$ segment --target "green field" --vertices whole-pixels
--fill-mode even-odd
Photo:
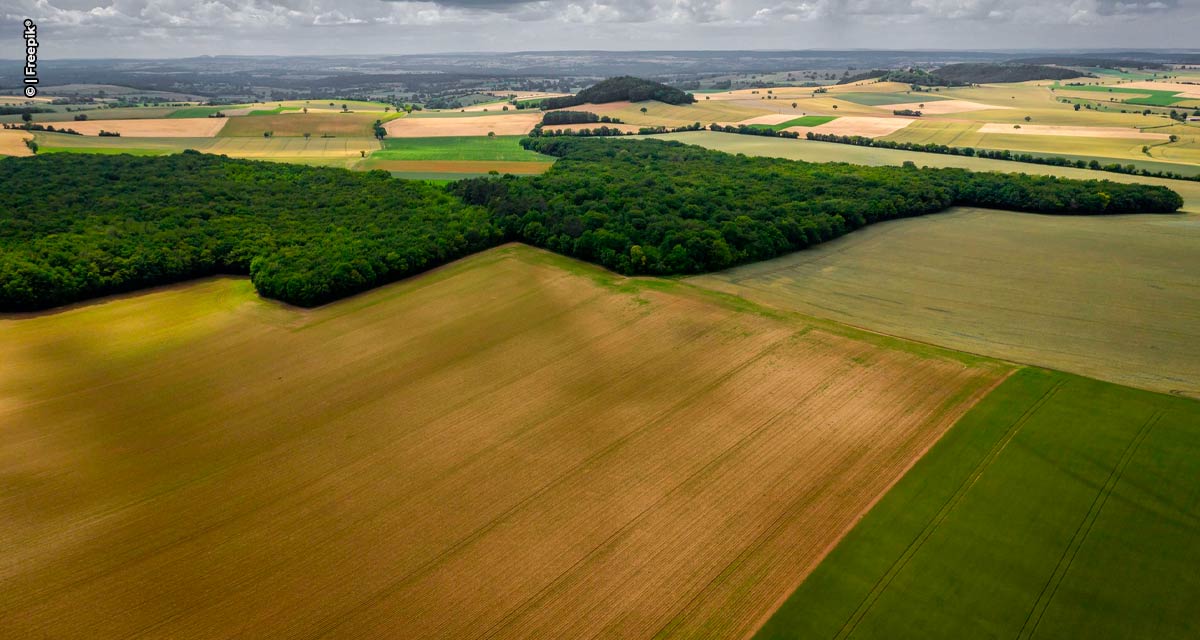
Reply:
[[[824,96],[867,106],[883,106],[895,104],[916,103],[939,101],[946,99],[942,97],[923,92],[915,93],[887,92],[847,92],[843,93],[831,93]]]
[[[555,158],[523,149],[518,143],[523,136],[499,136],[490,138],[483,136],[464,136],[459,137],[409,138],[393,138],[384,140],[382,149],[371,154],[371,159],[386,160],[444,160],[467,161],[508,161],[553,162]]]
[[[755,128],[769,129],[775,131],[781,131],[790,127],[815,127],[836,120],[838,116],[803,116],[785,122],[773,125],[751,125]]]
[[[206,117],[219,112],[245,107],[247,105],[224,105],[222,106],[199,106],[180,108],[170,113],[165,117],[174,118],[195,118]]]
[[[1167,106],[1185,102],[1190,104],[1198,101],[1193,98],[1179,96],[1177,91],[1172,91],[1123,87],[1107,85],[1084,85],[1078,86],[1056,85],[1055,88],[1063,92],[1094,92],[1131,95],[1135,97],[1125,98],[1121,101],[1130,104],[1139,104],[1155,106]]]
[[[1049,367],[1142,388],[1200,397],[1200,290],[1194,268],[1200,261],[1200,216],[1175,214],[1101,217],[1045,216],[959,207],[946,213],[877,224],[823,245],[767,261],[689,279],[693,282],[780,308],[825,317],[874,330],[1006,360]]]
[[[142,119],[163,118],[180,109],[176,107],[120,107],[118,108],[89,108],[71,112],[67,112],[64,110],[51,113],[39,113],[33,114],[33,122],[37,123],[74,121],[75,117],[82,114],[93,120]],[[0,122],[21,122],[21,115],[0,116]]]
[[[1195,606],[1200,593],[1200,494],[1194,480],[1200,476],[1200,403],[1043,370],[1027,369],[1018,372],[971,410],[850,533],[759,632],[756,638],[1195,638],[1200,632]]]

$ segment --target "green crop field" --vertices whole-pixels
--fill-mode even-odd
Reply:
[[[846,92],[842,93],[829,93],[824,96],[867,106],[881,106],[919,102],[931,102],[947,99],[942,97],[924,92],[916,93],[886,92]]]
[[[170,113],[167,117],[172,118],[195,118],[206,117],[216,113],[245,107],[247,105],[225,105],[223,106],[199,106],[180,108]]]
[[[1017,373],[972,409],[850,533],[759,632],[756,638],[1195,638],[1200,632],[1195,606],[1200,593],[1200,497],[1194,479],[1200,476],[1200,402],[1137,390],[1055,372],[1027,368]]]
[[[402,138],[384,139],[383,149],[370,155],[372,159],[391,160],[518,161],[539,162],[553,162],[555,158],[523,149],[518,143],[522,136],[499,136],[490,138],[485,136],[464,136],[460,137]]]
[[[1200,260],[1200,216],[1175,214],[1104,217],[1044,216],[966,208],[939,214],[878,224],[817,247],[779,258],[693,278],[689,281],[780,308],[826,317],[874,330],[1013,361],[1045,366],[1139,387],[1200,397],[1200,291],[1194,271]]]
[[[815,127],[836,120],[838,116],[803,116],[785,122],[773,125],[751,125],[757,128],[763,128],[778,131],[791,127]]]
[[[51,113],[41,113],[33,114],[33,122],[38,123],[74,121],[76,116],[85,115],[91,120],[144,119],[165,118],[180,108],[174,107],[131,107],[105,108],[101,109],[80,107],[78,111],[68,112],[64,110]],[[0,122],[21,122],[21,115],[0,116]]]
[[[1172,91],[1123,87],[1108,85],[1082,85],[1078,86],[1062,85],[1056,85],[1056,89],[1061,92],[1095,92],[1117,94],[1128,96],[1121,100],[1128,104],[1140,104],[1156,106],[1167,106],[1176,104],[1197,102],[1196,99],[1178,95],[1179,91]]]

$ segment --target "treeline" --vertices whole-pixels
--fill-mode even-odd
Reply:
[[[959,170],[819,164],[728,154],[661,140],[611,141],[573,137],[541,137],[522,140],[523,147],[560,158],[548,173],[531,177],[506,176],[465,180],[440,189],[423,182],[394,179],[386,173],[256,162],[190,152],[162,157],[68,154],[0,159],[0,179],[5,185],[5,216],[0,217],[0,311],[37,310],[94,297],[220,273],[248,274],[261,295],[304,306],[321,304],[419,272],[507,240],[523,241],[629,274],[681,274],[708,271],[775,256],[823,242],[873,222],[940,211],[955,204],[1063,214],[1165,212],[1183,206],[1179,195],[1162,187]]]
[[[1122,165],[1118,163],[1103,164],[1096,160],[1072,159],[1056,156],[1042,156],[1025,153],[1016,153],[1006,150],[975,149],[971,147],[955,147],[941,144],[927,143],[898,142],[859,136],[851,136],[808,132],[805,137],[809,140],[897,150],[954,155],[1020,162],[1035,164],[1086,169],[1131,175],[1179,180],[1200,181],[1200,175],[1186,175],[1170,171],[1141,169],[1133,164]]]
[[[4,216],[0,217],[0,311],[38,310],[89,298],[220,273],[248,274],[261,295],[303,306],[317,305],[411,275],[496,244],[501,235],[481,208],[467,206],[441,189],[422,182],[397,180],[382,171],[368,172],[258,162],[188,152],[167,156],[58,154],[0,160],[0,182],[5,183]]]
[[[841,78],[837,84],[848,84],[876,78],[881,82],[898,82],[912,85],[931,86],[968,86],[974,84],[1019,82],[1049,79],[1057,80],[1080,77],[1096,77],[1091,74],[1061,67],[1035,64],[1013,63],[964,63],[946,65],[933,71],[927,71],[917,67],[895,70],[872,70]]]
[[[631,76],[622,76],[604,80],[581,91],[577,95],[542,99],[541,108],[548,110],[566,108],[588,103],[597,104],[615,102],[628,100],[634,102],[653,100],[670,104],[689,104],[696,101],[693,95],[663,84]]]
[[[51,113],[56,110],[48,107],[34,106],[24,106],[0,105],[0,116],[42,113]]]
[[[549,129],[544,127],[541,123],[537,124],[530,133],[530,137],[550,137],[563,136],[586,137],[602,137],[644,135],[651,135],[703,130],[705,126],[697,122],[692,124],[675,127],[669,127],[662,125],[644,126],[635,131],[624,130],[620,128],[602,125],[598,127],[586,128]],[[715,123],[712,127],[720,127]]]
[[[815,164],[770,158],[737,156],[667,141],[612,142],[567,137],[523,139],[523,147],[561,158],[547,174],[526,178],[508,176],[463,180],[448,187],[468,203],[486,206],[507,239],[522,241],[592,262],[626,274],[681,274],[708,271],[768,258],[821,243],[873,222],[935,212],[957,204],[1046,213],[1080,214],[1175,211],[1183,200],[1168,188],[1001,173],[973,173],[958,169],[918,169],[914,167],[869,167],[844,164]]]
[[[20,124],[12,123],[1,123],[4,129],[51,132],[75,135],[82,135],[81,133],[73,129],[62,126],[56,127],[53,125],[44,125],[36,123],[25,122]]]
[[[612,123],[619,124],[623,122],[619,119],[606,116],[600,116],[594,113],[585,111],[574,111],[564,110],[562,111],[549,111],[543,114],[541,125],[561,125],[591,123]]]

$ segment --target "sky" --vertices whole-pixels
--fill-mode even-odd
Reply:
[[[1200,47],[1200,0],[673,0],[439,0],[426,2],[375,0],[0,0],[0,47],[10,47],[0,57],[19,57],[23,50],[21,22],[28,17],[38,25],[41,58],[155,58],[229,54],[397,54],[443,52],[568,50],[803,49],[1008,49]]]

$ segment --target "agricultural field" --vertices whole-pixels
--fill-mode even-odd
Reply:
[[[1009,366],[764,309],[677,282],[623,277],[529,248],[509,245],[335,304],[305,312],[258,298],[246,279],[216,278],[47,313],[0,318],[0,419],[8,426],[0,452],[7,488],[0,496],[0,536],[7,551],[0,569],[0,617],[13,637],[222,636],[446,637],[739,636],[753,632],[864,512],[975,402],[1009,375]]]
[[[14,130],[6,130],[0,129],[0,156],[25,156],[32,155],[31,149],[27,146],[25,141],[34,137],[31,134],[24,131]]]
[[[1200,263],[1200,218],[1194,215],[1145,215],[1102,217],[1045,216],[962,208],[946,213],[877,224],[829,243],[776,259],[688,279],[695,283],[780,308],[829,318],[881,332],[1002,359],[1050,367],[1141,388],[1200,397],[1200,293],[1193,267]]]
[[[71,112],[66,111],[65,107],[51,106],[57,110],[51,113],[41,113],[33,114],[33,123],[44,123],[73,122],[78,115],[86,115],[88,119],[105,120],[156,119],[169,117],[173,113],[180,109],[176,107],[132,107],[98,108],[94,105],[76,105]],[[0,116],[0,122],[21,122],[21,115]]]
[[[946,99],[939,96],[915,94],[911,92],[898,93],[886,92],[844,92],[833,94],[837,99],[867,106],[886,106],[916,102],[930,103]]]
[[[380,148],[380,142],[372,137],[295,138],[275,137],[270,138],[226,137],[186,138],[176,137],[154,138],[97,137],[38,132],[34,136],[40,147],[39,153],[86,153],[150,155],[161,155],[181,152],[187,149],[242,158],[309,164],[349,167],[363,158],[363,152],[370,153]]]
[[[220,131],[220,137],[263,137],[264,132],[273,132],[273,136],[290,137],[300,137],[307,133],[316,138],[325,135],[353,137],[373,137],[373,122],[382,118],[380,113],[343,113],[337,112],[315,113],[311,109],[309,113],[294,112],[255,116],[249,115],[223,118],[228,122]]]
[[[978,404],[934,446],[843,541],[755,636],[759,638],[1137,638],[1190,638],[1200,634],[1193,606],[1200,597],[1200,575],[1193,570],[1200,562],[1200,502],[1193,479],[1200,473],[1200,445],[1195,428],[1200,422],[1200,402],[1037,369],[1020,370]]]
[[[467,117],[429,117],[413,118],[409,117],[392,120],[384,125],[389,137],[396,138],[412,138],[486,136],[491,133],[497,136],[521,136],[529,133],[542,117],[541,112],[535,111],[500,115],[474,115],[460,114]]]
[[[102,131],[119,133],[121,137],[153,138],[172,137],[190,138],[216,136],[233,119],[225,118],[196,118],[182,119],[163,118],[155,119],[104,120],[96,119],[71,123],[68,127],[85,136],[97,136]]]
[[[520,136],[498,136],[492,137],[467,136],[461,137],[411,138],[384,139],[382,150],[374,152],[365,160],[359,163],[356,168],[388,170],[398,177],[414,179],[450,179],[485,175],[492,171],[522,175],[531,175],[541,173],[549,169],[556,158],[523,149],[519,144]]]

